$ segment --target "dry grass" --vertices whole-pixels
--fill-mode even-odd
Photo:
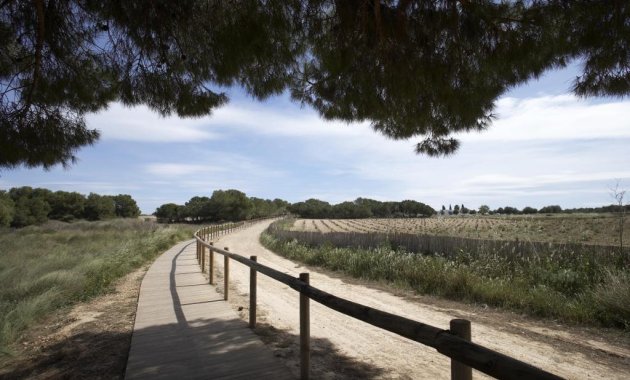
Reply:
[[[19,338],[21,333],[52,311],[108,291],[114,281],[149,261],[176,242],[191,237],[194,227],[184,226],[163,226],[148,222],[127,219],[102,222],[81,222],[69,224],[54,222],[38,227],[29,227],[18,230],[0,230],[0,328],[0,355],[12,353],[11,345]]]
[[[460,216],[400,219],[297,219],[292,227],[293,230],[300,231],[343,232],[349,231],[362,232],[390,232],[435,235],[494,240],[518,240],[541,242],[594,244],[601,245],[614,245],[619,243],[619,220],[617,215],[611,214],[576,214],[570,215],[563,214],[548,216],[543,215],[527,216]],[[624,229],[624,236],[630,241],[630,218],[625,218]]]
[[[283,233],[291,226],[300,225],[301,221],[288,221],[286,225],[274,224],[261,238],[261,242],[268,248],[288,258],[308,264],[346,273],[352,276],[368,280],[384,281],[395,286],[451,299],[497,306],[537,316],[556,319],[578,324],[607,326],[630,330],[630,282],[627,255],[614,253],[604,260],[600,254],[591,250],[599,247],[585,246],[579,252],[571,251],[560,252],[540,250],[533,254],[520,254],[508,251],[476,249],[474,253],[461,248],[452,252],[433,251],[429,254],[414,253],[400,246],[394,247],[388,243],[364,248],[336,246],[326,239],[335,235],[358,236],[371,235],[364,233]],[[300,236],[317,238],[307,244]],[[428,241],[436,237],[428,236]]]

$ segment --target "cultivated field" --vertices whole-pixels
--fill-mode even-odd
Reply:
[[[518,240],[541,242],[593,244],[602,245],[612,245],[619,244],[619,216],[612,214],[574,214],[576,215],[532,216],[460,216],[399,219],[297,219],[291,229],[296,231],[329,232],[388,232],[449,236],[493,240]],[[630,241],[630,216],[624,219],[624,237]]]
[[[620,328],[626,330],[630,329],[630,249],[625,241],[623,252],[619,248],[619,219],[613,215],[565,215],[548,217],[438,217],[422,219],[290,220],[275,224],[263,241],[267,247],[291,259],[343,272],[362,279],[380,281],[417,292],[474,303],[482,303],[572,323]],[[624,235],[630,236],[626,221]]]

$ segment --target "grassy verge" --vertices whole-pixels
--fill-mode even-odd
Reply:
[[[387,282],[397,287],[456,300],[492,305],[522,312],[536,316],[551,318],[573,323],[613,327],[630,330],[630,273],[627,268],[595,262],[588,256],[560,259],[551,254],[540,254],[534,257],[511,257],[507,255],[487,254],[470,255],[463,251],[450,256],[416,254],[392,249],[386,246],[370,249],[336,248],[329,245],[308,246],[295,240],[281,240],[267,232],[261,235],[262,244],[275,252],[293,260],[345,273],[357,278]]]
[[[82,222],[67,224],[53,222],[39,227],[29,227],[18,230],[1,230],[0,236],[0,356],[13,354],[12,345],[19,337],[21,333],[52,311],[109,291],[114,281],[151,260],[178,241],[190,238],[196,226],[164,226],[136,220],[113,220],[105,222]]]

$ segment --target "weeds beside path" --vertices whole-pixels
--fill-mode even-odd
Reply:
[[[567,378],[576,379],[625,379],[630,370],[630,354],[627,336],[616,331],[560,325],[556,322],[528,318],[523,315],[426,296],[420,296],[412,292],[393,288],[382,282],[366,281],[286,259],[263,248],[258,239],[268,223],[262,223],[221,238],[220,247],[228,246],[232,252],[245,256],[256,255],[259,262],[293,276],[309,271],[311,284],[320,289],[352,301],[442,328],[448,328],[449,321],[454,318],[464,318],[473,321],[473,341]],[[316,302],[311,302],[311,362],[314,378],[446,378],[450,375],[448,358],[431,349],[399,336],[381,330],[328,308]],[[263,275],[258,275],[258,322],[283,332],[274,346],[278,356],[285,357],[289,363],[299,363],[299,339],[284,339],[285,332],[296,337],[299,333],[298,296],[294,289]],[[230,294],[248,294],[250,268],[236,263],[230,266],[230,282],[234,287]],[[341,355],[352,370],[354,363],[364,363],[370,367],[362,369],[360,377],[346,371],[348,367],[337,361]],[[234,296],[234,306],[248,315],[248,305],[246,296],[240,300]],[[215,260],[220,273],[222,260]],[[273,334],[268,328],[263,334]],[[328,343],[321,346],[315,341]]]
[[[115,285],[114,291],[94,298],[87,302],[82,302],[69,309],[62,309],[52,314],[26,332],[18,342],[20,353],[4,362],[0,369],[0,379],[40,378],[45,379],[59,378],[76,379],[123,379],[129,350],[136,310],[139,288],[145,273],[150,264],[147,264],[118,280]]]
[[[0,232],[0,330],[0,361],[7,361],[21,352],[20,348],[15,346],[15,342],[27,331],[57,311],[81,301],[87,301],[113,290],[113,285],[117,280],[152,260],[162,252],[177,242],[190,237],[194,228],[189,226],[165,226],[134,220],[114,220],[106,222],[52,223],[39,227],[31,227],[18,230],[7,230]]]
[[[507,252],[500,253],[483,251],[471,252],[463,251],[426,254],[416,253],[386,245],[372,248],[345,248],[335,247],[326,241],[326,234],[322,234],[319,244],[308,244],[299,239],[283,236],[282,231],[294,222],[290,221],[275,222],[276,227],[262,234],[261,241],[265,247],[289,259],[343,273],[359,279],[374,281],[383,281],[395,287],[454,300],[495,306],[540,317],[578,324],[619,328],[630,332],[630,272],[625,264],[626,260],[607,260],[586,251],[559,255],[553,252],[539,252],[534,255],[519,255]]]

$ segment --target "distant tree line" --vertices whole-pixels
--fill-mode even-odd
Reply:
[[[435,210],[429,206],[420,202],[409,200],[398,202],[382,202],[370,199],[362,198],[333,205],[327,202],[316,199],[312,199],[292,204],[286,201],[279,199],[270,200],[251,197],[237,190],[218,190],[213,192],[212,197],[195,196],[183,205],[168,203],[158,207],[154,214],[160,222],[187,222],[196,223],[222,221],[233,221],[282,215],[288,212],[304,218],[362,218],[377,217],[381,218],[400,217],[415,217],[430,216],[435,214]]]
[[[169,203],[161,205],[154,213],[159,222],[174,223],[190,222],[195,223],[225,221],[235,221],[276,216],[286,213],[289,202],[279,199],[270,200],[253,197],[249,197],[241,191],[232,189],[228,190],[217,190],[213,192],[211,197],[199,196],[193,197],[183,205]]]
[[[91,193],[87,196],[76,192],[54,191],[42,188],[26,187],[12,188],[7,192],[0,189],[0,226],[23,227],[36,224],[41,224],[50,219],[68,222],[79,219],[96,220],[101,220],[119,217],[136,217],[140,215],[140,210],[132,196],[125,194],[121,194],[113,196]]]
[[[458,204],[453,207],[450,204],[448,211],[443,205],[440,214],[443,215],[452,215],[467,214],[472,215],[476,214],[487,215],[508,215],[531,214],[543,213],[546,214],[563,212],[562,208],[557,205],[546,206],[539,209],[527,206],[520,210],[518,208],[510,206],[500,207],[493,210],[488,205],[483,205],[478,208],[478,210],[466,208],[462,203],[461,208]]]
[[[350,219],[368,218],[372,217],[385,218],[424,217],[433,216],[436,212],[433,208],[423,203],[412,200],[405,200],[398,202],[389,201],[385,202],[364,198],[358,198],[354,201],[348,201],[333,205],[327,202],[316,199],[311,199],[293,204],[288,207],[288,211],[303,218],[327,218]]]
[[[480,206],[478,210],[465,208],[463,204],[460,206],[456,204],[453,208],[450,204],[448,210],[443,204],[440,214],[443,215],[453,215],[468,214],[472,215],[478,213],[482,215],[519,215],[542,214],[551,214],[564,213],[568,214],[575,213],[602,213],[619,212],[625,209],[626,212],[630,212],[630,205],[618,206],[620,205],[613,205],[591,208],[582,208],[564,209],[558,205],[553,205],[545,206],[539,209],[527,206],[520,210],[518,208],[509,206],[501,207],[492,210],[489,206],[485,205]]]
[[[449,205],[448,211],[446,208],[443,204],[439,214],[442,215],[453,215],[466,214],[470,214],[472,215],[477,213],[477,211],[473,209],[469,209],[462,204],[460,208],[460,205],[454,205],[456,206]]]

